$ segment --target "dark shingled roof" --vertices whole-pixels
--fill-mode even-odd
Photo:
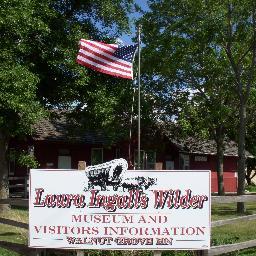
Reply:
[[[216,143],[214,140],[201,140],[196,138],[190,137],[189,138],[182,140],[176,141],[172,141],[180,150],[186,152],[196,154],[203,154],[216,155],[217,152]],[[238,156],[238,147],[236,142],[232,141],[225,141],[225,145],[224,154],[226,156]],[[246,151],[246,156],[249,157],[253,157],[250,153]]]
[[[189,136],[185,138],[181,137],[181,131],[180,126],[173,122],[168,122],[170,123],[164,123],[160,124],[159,128],[163,135],[167,137],[171,143],[175,145],[181,152],[193,154],[204,155],[216,155],[217,153],[217,146],[215,140],[205,139],[201,139],[197,136]],[[238,157],[238,146],[236,142],[226,138],[225,142],[224,143],[224,155],[227,156],[234,156]],[[247,158],[252,158],[254,157],[250,152],[246,151],[245,153]]]
[[[79,123],[74,120],[67,118],[65,112],[56,111],[52,113],[51,117],[43,119],[34,126],[34,130],[33,139],[40,141],[46,140],[47,141],[78,143],[97,144],[102,145],[106,145],[111,143],[111,139],[102,132],[98,131],[89,131],[81,127]],[[216,147],[216,142],[213,140],[206,140],[198,139],[194,137],[190,137],[185,139],[176,139],[168,133],[168,137],[171,143],[172,143],[182,152],[186,152],[192,154],[202,154],[216,155],[217,152]],[[237,144],[233,141],[226,141],[225,144],[224,156],[238,156],[238,149]],[[249,152],[245,152],[247,157],[253,157]]]
[[[107,145],[111,140],[101,132],[95,131],[86,131],[85,129],[81,128],[79,124],[73,120],[72,122],[67,119],[65,114],[59,114],[59,113],[46,118],[41,120],[41,121],[34,125],[33,140],[44,141],[42,140],[50,141],[61,142],[80,143]]]

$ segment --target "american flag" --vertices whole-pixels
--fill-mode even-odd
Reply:
[[[133,79],[133,61],[136,49],[137,49],[137,44],[132,45],[120,46],[116,44],[108,44],[91,40],[87,40],[81,39],[79,43],[80,43],[80,48],[77,57],[77,63],[97,71],[114,76],[129,79]]]

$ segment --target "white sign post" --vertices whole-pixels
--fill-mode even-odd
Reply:
[[[53,170],[34,170],[30,172],[29,224],[29,246],[36,248],[90,249],[125,250],[135,249],[156,250],[177,250],[181,249],[198,250],[210,249],[210,204],[210,171],[148,171],[144,170],[136,171],[127,171],[121,179],[109,179],[106,183],[101,173],[93,172],[94,176],[89,178],[85,171],[76,172]]]

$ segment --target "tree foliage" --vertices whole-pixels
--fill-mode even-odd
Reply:
[[[250,91],[255,82],[255,2],[250,0],[226,0],[221,2],[208,0],[208,1],[199,0],[195,1],[185,0],[178,1],[174,0],[170,1],[160,0],[162,1],[151,0],[149,3],[150,11],[144,15],[141,21],[144,29],[142,38],[145,45],[144,55],[148,57],[144,61],[145,72],[147,73],[146,79],[155,79],[155,91],[164,89],[166,95],[170,95],[177,90],[190,92],[196,90],[192,98],[194,102],[188,107],[197,115],[196,124],[203,123],[198,127],[211,127],[216,130],[222,130],[221,134],[222,138],[225,130],[230,129],[229,124],[239,123],[239,128],[237,135],[239,146],[239,164],[238,173],[239,181],[238,194],[244,194],[245,152],[244,144],[245,136],[246,106]],[[232,119],[239,116],[239,122]],[[219,133],[216,139],[221,138]],[[179,107],[184,109],[183,104]],[[160,57],[161,61],[157,61]]]
[[[0,70],[0,164],[1,197],[6,197],[7,169],[6,155],[9,138],[21,134],[31,133],[31,125],[43,115],[45,108],[72,107],[80,105],[86,105],[88,111],[105,112],[103,116],[110,112],[116,95],[105,105],[104,90],[98,91],[100,84],[111,86],[111,80],[102,75],[97,74],[78,65],[75,61],[78,48],[78,43],[81,38],[113,42],[116,37],[129,29],[127,14],[133,9],[133,0],[126,1],[122,0],[101,1],[97,0],[89,1],[81,0],[77,1],[47,0],[38,1],[34,0],[1,0],[0,5],[0,31],[1,35]],[[92,106],[91,102],[98,102]],[[96,105],[101,103],[101,107]]]

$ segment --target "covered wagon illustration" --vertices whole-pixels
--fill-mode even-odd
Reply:
[[[122,191],[137,190],[141,190],[141,191],[149,189],[152,186],[157,184],[157,179],[155,178],[142,176],[130,177],[125,177],[126,172],[128,168],[128,164],[126,160],[122,158],[117,159],[98,165],[88,166],[85,171],[86,175],[88,179],[88,186],[83,190],[87,191],[99,186],[101,191],[106,191],[109,186],[116,192],[120,187]]]
[[[127,178],[122,182],[121,186],[123,190],[123,191],[128,190],[142,190],[140,191],[148,190],[151,186],[156,185],[157,181],[157,179],[155,178],[140,176],[136,176],[138,177]]]
[[[126,160],[121,158],[119,159],[115,159],[111,161],[101,164],[92,166],[88,166],[85,171],[86,174],[88,179],[88,186],[87,190],[93,189],[96,185],[100,187],[103,192],[107,189],[107,186],[112,186],[113,190],[117,191],[119,186],[121,186],[123,177],[128,168],[128,164]]]

